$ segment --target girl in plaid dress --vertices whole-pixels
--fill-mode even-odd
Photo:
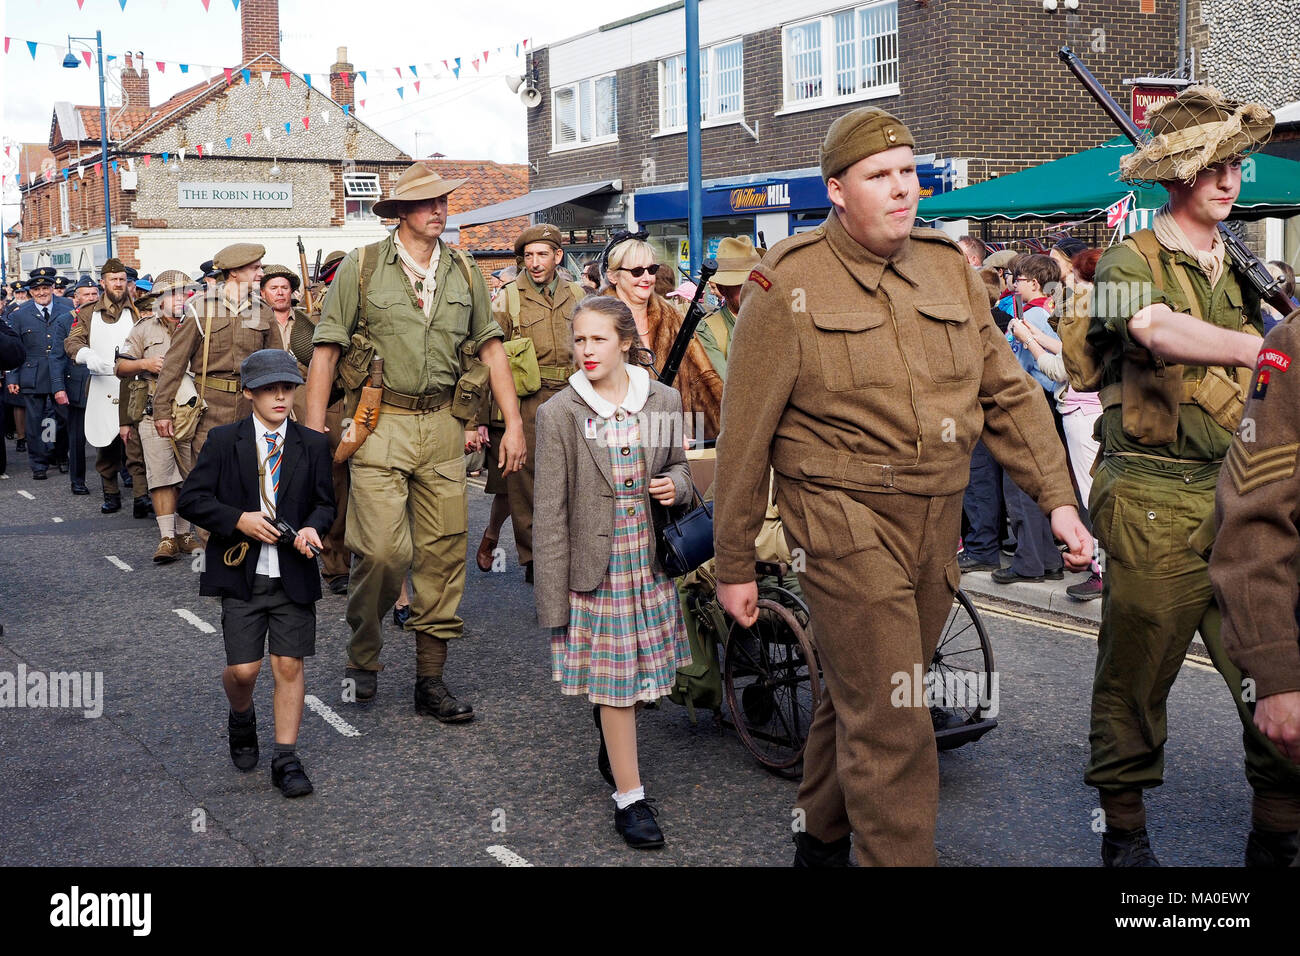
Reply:
[[[609,555],[603,579],[593,590],[567,589],[568,621],[551,629],[552,676],[566,695],[585,695],[595,706],[593,714],[602,736],[598,765],[615,790],[615,828],[633,848],[661,847],[664,841],[640,779],[637,759],[635,713],[641,705],[670,694],[678,668],[691,662],[677,591],[657,561],[649,499],[666,506],[675,504],[690,482],[679,431],[662,429],[643,412],[648,401],[680,418],[680,396],[654,381],[638,362],[646,351],[636,344],[637,328],[628,307],[612,297],[587,297],[573,316],[575,361],[581,365],[565,389],[545,404],[538,417],[538,476],[568,507],[552,510],[539,499],[535,514],[539,541],[603,550]],[[593,500],[577,486],[575,469],[561,460],[567,448],[577,449],[578,460],[590,468],[584,444],[609,461],[608,483],[614,494]],[[557,567],[570,564],[572,556],[546,553],[538,561],[539,606]],[[590,508],[613,507],[612,530],[608,537],[590,532]],[[667,462],[654,474],[651,461]]]

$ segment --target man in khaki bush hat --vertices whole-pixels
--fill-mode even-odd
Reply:
[[[804,749],[804,777],[796,802],[806,826],[795,836],[797,865],[847,865],[851,833],[858,860],[866,865],[933,865],[938,792],[936,721],[920,688],[899,703],[898,688],[929,668],[960,581],[956,552],[972,448],[979,438],[1052,520],[1053,530],[1069,545],[1071,566],[1087,567],[1092,541],[1079,519],[1062,448],[1042,388],[1025,376],[993,323],[983,285],[954,242],[937,230],[913,228],[919,194],[912,135],[899,119],[879,109],[862,108],[834,121],[822,146],[820,162],[833,211],[819,228],[778,242],[747,276],[729,358],[718,447],[715,540],[719,601],[746,627],[757,619],[754,544],[766,512],[769,465],[776,471],[776,499],[788,542],[806,566],[801,577],[825,683]],[[941,712],[945,732],[953,714]]]
[[[174,334],[157,381],[154,403],[159,415],[153,422],[159,436],[170,439],[173,433],[169,412],[185,372],[193,373],[201,404],[206,405],[191,446],[196,461],[211,428],[232,423],[252,413],[239,385],[239,370],[244,358],[264,348],[282,348],[279,335],[271,326],[271,310],[263,305],[257,294],[265,249],[261,244],[242,242],[224,247],[213,258],[213,268],[222,275],[222,282],[190,301],[198,320],[181,324]]]
[[[724,237],[719,243],[714,257],[719,268],[711,281],[723,303],[720,308],[706,317],[697,328],[696,336],[718,375],[725,381],[727,372],[727,356],[739,306],[742,288],[751,271],[762,261],[749,236]]]
[[[1231,488],[1243,494],[1272,477],[1279,460],[1253,443],[1239,449],[1233,442],[1261,345],[1260,298],[1241,276],[1217,231],[1240,194],[1244,156],[1267,142],[1274,117],[1261,105],[1231,101],[1209,86],[1190,87],[1149,113],[1149,140],[1120,162],[1120,176],[1129,181],[1158,181],[1170,198],[1151,225],[1106,250],[1097,264],[1088,339],[1105,358],[1101,363],[1101,449],[1088,507],[1107,557],[1090,729],[1091,755],[1084,782],[1097,788],[1107,827],[1102,843],[1102,860],[1112,866],[1156,865],[1147,831],[1143,792],[1163,782],[1163,751],[1167,734],[1166,699],[1197,631],[1228,686],[1244,729],[1245,771],[1253,791],[1252,824],[1245,851],[1247,865],[1287,865],[1295,856],[1300,817],[1300,771],[1256,726],[1240,672],[1226,653],[1206,559],[1213,536],[1212,514],[1223,463],[1230,449],[1237,463]],[[1241,608],[1230,603],[1223,608],[1224,629],[1242,624]],[[1259,579],[1240,577],[1242,594]]]
[[[464,587],[467,532],[465,448],[488,384],[504,415],[505,434],[496,452],[505,475],[521,467],[526,447],[512,375],[482,274],[468,256],[442,242],[450,193],[465,180],[446,180],[419,162],[402,173],[389,196],[374,204],[375,213],[399,221],[386,240],[351,251],[339,264],[316,329],[307,385],[307,426],[323,432],[335,373],[347,388],[349,413],[357,407],[375,358],[382,358],[382,400],[374,426],[359,445],[350,441],[351,488],[345,544],[356,557],[351,569],[347,616],[352,632],[345,668],[345,699],[361,703],[375,699],[383,638],[381,628],[409,569],[414,584],[407,627],[415,632],[416,662],[415,710],[449,724],[473,719],[473,706],[455,697],[442,678],[449,642],[464,635],[458,611]]]

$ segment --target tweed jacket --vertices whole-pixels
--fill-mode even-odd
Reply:
[[[570,384],[538,408],[537,419],[537,444],[534,513],[534,541],[535,597],[540,627],[560,627],[569,623],[569,591],[587,592],[599,587],[609,567],[614,518],[614,492],[610,449],[604,444],[601,420]],[[640,412],[642,447],[646,463],[646,487],[654,474],[670,474],[676,489],[675,505],[685,504],[691,496],[691,479],[683,445],[680,394],[674,389],[650,380],[648,397]],[[644,494],[645,514],[652,514],[648,490]],[[588,419],[594,420],[595,429],[587,428]],[[655,568],[662,570],[654,556]]]

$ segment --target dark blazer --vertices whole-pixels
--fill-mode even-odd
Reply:
[[[25,357],[25,350],[21,339],[5,320],[0,319],[0,371],[5,371],[17,368],[23,364]]]
[[[63,341],[67,334],[66,327],[70,325],[71,305],[64,297],[55,296],[49,305],[50,319],[48,323],[41,319],[39,308],[34,299],[22,304],[11,316],[10,323],[22,340],[26,354],[25,360],[18,371],[18,383],[25,393],[50,394],[67,390],[64,376]]]
[[[200,584],[200,594],[249,600],[261,545],[235,529],[241,513],[261,510],[258,477],[259,452],[252,416],[214,429],[208,434],[197,461],[181,488],[176,510],[183,518],[210,532]],[[335,511],[330,453],[327,436],[288,421],[282,463],[278,511],[296,530],[312,526],[323,539],[333,522]],[[281,579],[287,597],[300,604],[313,603],[322,596],[316,559],[303,557],[290,543],[277,545]],[[226,565],[223,559],[228,550],[242,542],[250,543],[242,562],[233,568]]]
[[[566,387],[538,408],[533,541],[535,580],[534,594],[540,627],[558,627],[569,623],[569,590],[584,592],[599,587],[609,566],[614,515],[614,492],[610,451],[603,443],[598,429],[597,438],[586,438],[585,422],[595,414],[571,386]],[[653,476],[664,472],[672,476],[677,493],[674,505],[682,505],[691,498],[691,477],[683,446],[681,393],[652,379],[642,417],[642,440],[647,462],[646,487]],[[677,426],[658,440],[652,435],[658,422],[675,421]],[[652,514],[648,489],[643,496],[647,516]]]
[[[68,357],[64,348],[59,348],[60,356],[59,366],[65,381],[65,387],[69,400],[69,405],[75,408],[85,408],[91,376],[89,369]],[[70,334],[78,313],[75,309],[60,317],[58,334],[65,340]]]

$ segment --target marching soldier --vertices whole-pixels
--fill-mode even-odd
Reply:
[[[1197,631],[1228,686],[1243,720],[1247,779],[1254,791],[1252,841],[1278,850],[1278,841],[1300,826],[1296,771],[1257,729],[1243,700],[1240,676],[1224,650],[1207,562],[1202,555],[1221,467],[1241,417],[1246,384],[1259,352],[1261,323],[1258,296],[1239,277],[1217,231],[1240,193],[1242,155],[1268,139],[1274,117],[1260,105],[1230,102],[1210,87],[1191,87],[1149,113],[1152,140],[1121,161],[1120,176],[1127,181],[1159,181],[1169,193],[1169,203],[1154,218],[1151,230],[1142,230],[1104,252],[1096,270],[1089,343],[1100,357],[1102,417],[1098,426],[1101,448],[1088,509],[1107,558],[1091,713],[1091,756],[1084,782],[1098,789],[1106,826],[1101,847],[1106,866],[1158,866],[1147,835],[1143,791],[1161,784],[1167,727],[1166,699]]]
[[[893,706],[896,684],[928,669],[960,580],[956,551],[971,450],[979,437],[1052,519],[1053,531],[1070,546],[1070,565],[1082,569],[1090,560],[1091,540],[1079,519],[1063,451],[1041,388],[1022,373],[990,317],[986,291],[956,245],[939,231],[913,228],[919,194],[912,135],[902,122],[880,109],[858,108],[832,123],[821,149],[821,167],[833,208],[823,226],[777,243],[748,276],[729,357],[718,452],[715,540],[719,601],[745,627],[757,620],[754,543],[766,514],[769,464],[775,468],[777,502],[789,544],[804,553],[803,585],[826,686],[807,738],[804,777],[797,800],[806,828],[796,835],[798,865],[846,865],[852,834],[858,860],[868,865],[933,865],[939,777],[932,718],[919,689],[915,706]]]
[[[58,349],[65,328],[64,317],[71,309],[66,299],[53,296],[55,269],[41,266],[30,273],[28,284],[31,298],[11,315],[11,325],[22,339],[27,358],[16,374],[7,379],[9,392],[22,395],[26,414],[26,438],[30,464],[34,479],[45,480],[54,453],[56,433],[65,416],[68,402],[64,370]]]
[[[117,258],[108,260],[100,270],[105,293],[95,301],[81,306],[63,346],[67,357],[77,364],[88,369],[91,376],[85,412],[87,438],[97,446],[96,469],[100,476],[104,500],[100,510],[104,515],[120,511],[119,473],[125,460],[130,471],[132,488],[137,494],[133,512],[136,518],[149,517],[153,512],[146,493],[147,482],[142,457],[128,456],[120,433],[109,437],[108,415],[113,429],[121,430],[121,404],[102,406],[98,401],[98,387],[100,377],[111,377],[113,394],[120,396],[121,392],[114,374],[113,357],[114,347],[121,344],[139,319],[139,314],[127,291],[127,268]],[[104,419],[97,431],[91,417],[98,413]],[[130,322],[129,328],[115,328],[120,321]],[[100,346],[100,335],[107,344]]]
[[[337,368],[353,393],[352,408],[375,357],[382,358],[382,400],[373,432],[362,431],[363,444],[353,444],[347,546],[355,555],[346,617],[352,630],[346,669],[358,702],[375,697],[382,645],[381,622],[394,602],[409,567],[414,590],[409,628],[415,631],[417,659],[416,710],[448,723],[471,720],[474,708],[451,694],[442,677],[448,642],[463,635],[463,622],[457,615],[465,580],[467,520],[464,423],[476,413],[485,377],[505,415],[507,431],[499,452],[507,476],[523,463],[525,444],[512,377],[481,274],[463,253],[453,251],[440,239],[447,217],[447,195],[465,180],[446,180],[420,163],[402,173],[391,196],[374,203],[375,214],[400,221],[386,240],[351,252],[340,264],[314,336],[315,347],[308,379],[308,426],[322,432]]]
[[[494,304],[494,316],[509,340],[530,339],[533,345],[541,386],[539,390],[521,398],[519,403],[527,451],[523,467],[506,479],[516,549],[528,583],[533,580],[532,538],[537,408],[565,387],[572,372],[572,314],[585,294],[579,282],[563,280],[557,273],[564,256],[559,229],[551,224],[536,224],[523,231],[515,241],[514,250],[519,270],[517,276],[503,286]],[[489,476],[494,471],[489,463]]]
[[[711,281],[722,300],[721,308],[706,317],[697,328],[696,334],[715,371],[725,382],[727,371],[727,358],[730,340],[733,334],[743,286],[752,270],[758,266],[761,260],[749,236],[724,237],[719,243],[715,258],[719,269]]]
[[[193,455],[196,461],[209,430],[250,416],[252,410],[239,387],[241,361],[260,349],[283,347],[269,325],[269,310],[254,295],[263,271],[264,246],[251,243],[237,243],[220,250],[213,259],[214,268],[222,272],[222,283],[190,301],[196,312],[196,322],[183,322],[173,335],[155,391],[154,405],[164,415],[168,415],[185,372],[193,373],[201,404],[207,405],[192,443]],[[156,417],[154,423],[159,437],[174,437],[170,417]]]

